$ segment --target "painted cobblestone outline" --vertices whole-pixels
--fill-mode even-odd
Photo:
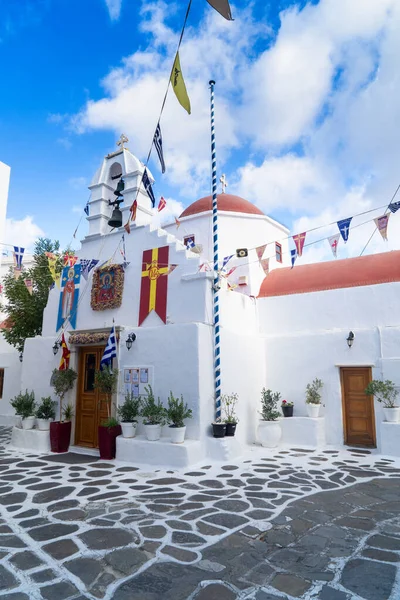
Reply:
[[[121,463],[95,461],[90,457],[83,457],[57,456],[46,457],[20,452],[7,446],[11,430],[0,427],[0,595],[11,600],[103,598],[153,600],[163,597],[167,600],[250,598],[260,600],[303,597],[330,600],[366,599],[383,600],[388,595],[359,596],[356,587],[365,580],[364,570],[370,570],[378,563],[385,573],[383,593],[395,589],[400,526],[387,520],[400,516],[399,488],[400,462],[354,450],[350,451],[293,449],[274,452],[256,447],[246,458],[231,464],[206,464],[191,471],[146,471]],[[350,523],[341,523],[339,519],[350,519]]]

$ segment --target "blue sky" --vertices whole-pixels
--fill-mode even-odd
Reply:
[[[181,63],[194,111],[188,117],[172,96],[168,99],[162,121],[168,171],[163,177],[156,162],[149,163],[156,179],[155,194],[166,197],[174,213],[209,191],[208,78],[217,79],[217,142],[220,173],[227,173],[228,190],[246,197],[297,232],[383,204],[396,185],[400,150],[393,126],[399,111],[394,100],[400,89],[396,58],[399,49],[400,11],[395,0],[335,0],[276,2],[238,0],[231,6],[236,21],[228,24],[203,0],[195,0],[181,51]],[[1,0],[0,51],[4,92],[0,99],[0,159],[12,167],[8,212],[7,241],[30,243],[38,231],[68,244],[89,194],[87,186],[105,154],[112,150],[122,130],[129,135],[129,149],[144,161],[151,140],[186,4],[122,0],[22,0],[16,4]],[[354,254],[370,234],[360,226],[346,252]],[[329,258],[329,249],[322,245],[309,251],[309,260]],[[87,224],[83,221],[77,239],[84,236]],[[370,251],[383,250],[378,239]]]

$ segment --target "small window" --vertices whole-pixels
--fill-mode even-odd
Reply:
[[[276,260],[277,262],[282,263],[282,247],[280,243],[276,242],[275,244]]]
[[[2,367],[0,370],[0,400],[3,396],[3,392],[4,376],[4,370]]]

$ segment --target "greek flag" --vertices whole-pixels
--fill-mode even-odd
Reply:
[[[189,250],[195,247],[195,246],[194,242],[192,238],[189,238],[186,242],[186,248]]]
[[[22,268],[22,263],[24,251],[24,248],[14,246],[14,251],[15,263],[16,268],[21,270]]]
[[[298,254],[297,249],[293,249],[290,251],[291,255],[291,268],[293,269],[295,262],[298,256]]]
[[[116,338],[114,325],[113,325],[100,363],[100,368],[102,369],[106,366],[111,367],[112,359],[117,357],[116,348]]]
[[[147,173],[147,169],[145,168],[143,173],[142,180],[145,189],[152,203],[153,208],[155,205],[155,197],[152,188],[150,180]]]
[[[398,202],[390,203],[388,207],[392,213],[396,213],[400,208],[400,201],[396,201]]]
[[[160,161],[162,172],[164,174],[166,169],[165,164],[163,153],[163,147],[162,136],[161,132],[160,123],[158,123],[156,129],[154,136],[153,141],[155,147]]]

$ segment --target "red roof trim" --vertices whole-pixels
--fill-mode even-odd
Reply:
[[[263,212],[260,209],[250,202],[238,196],[230,194],[223,193],[217,195],[218,207],[219,211],[244,213],[265,216]],[[183,211],[179,218],[181,218],[198,214],[212,210],[212,196],[206,196],[194,202]]]
[[[295,265],[293,269],[289,268],[274,269],[264,280],[260,289],[258,298],[308,293],[312,292],[380,284],[400,281],[400,250],[383,253],[347,259],[323,262],[305,265]]]

